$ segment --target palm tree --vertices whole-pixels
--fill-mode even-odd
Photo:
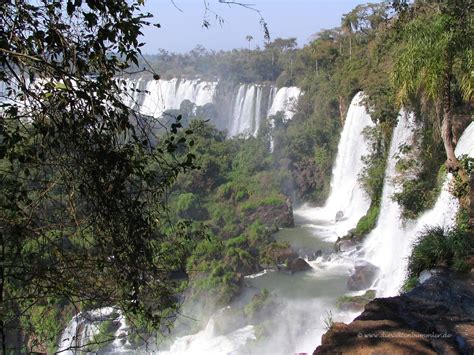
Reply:
[[[248,40],[249,46],[249,51],[250,49],[250,44],[253,39],[253,36],[249,35],[247,35],[246,38],[247,42]]]
[[[469,25],[472,21],[472,5],[468,4],[470,0],[449,0],[435,4],[429,4],[421,11],[413,11],[414,15],[401,31],[401,43],[395,50],[394,56],[395,60],[392,80],[395,86],[399,103],[403,105],[407,103],[410,97],[421,97],[424,101],[433,103],[441,121],[441,134],[447,158],[446,166],[450,169],[458,168],[458,161],[454,152],[455,145],[452,132],[453,120],[453,86],[457,83],[465,100],[470,100],[473,94],[472,77],[474,51],[472,46],[473,30]]]

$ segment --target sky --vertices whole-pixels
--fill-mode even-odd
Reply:
[[[154,15],[153,22],[158,22],[162,28],[151,27],[144,30],[144,40],[146,44],[142,51],[146,54],[154,54],[161,48],[168,51],[181,53],[190,51],[199,44],[208,49],[219,50],[229,50],[235,48],[248,48],[246,36],[250,35],[254,38],[251,44],[251,48],[258,46],[263,47],[264,41],[264,34],[260,25],[260,15],[255,12],[235,5],[231,6],[221,3],[217,0],[147,0],[145,9]],[[341,17],[358,5],[370,1],[354,0],[234,0],[253,5],[261,14],[268,24],[272,40],[279,37],[285,38],[296,37],[298,43],[301,47],[308,42],[312,35],[323,29],[327,29],[339,26]],[[225,20],[221,26],[215,19],[215,15],[209,14],[209,21],[212,26],[208,29],[202,27],[205,9],[204,1],[208,2],[212,10]],[[372,0],[369,2],[381,2],[378,0]]]

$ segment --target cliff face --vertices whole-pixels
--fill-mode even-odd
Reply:
[[[315,350],[313,354],[470,354],[474,354],[474,276],[472,272],[468,275],[456,275],[447,271],[441,271],[410,292],[397,297],[376,299],[365,306],[365,311],[350,324],[337,323],[322,337],[322,345]]]

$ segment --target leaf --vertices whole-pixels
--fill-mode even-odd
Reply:
[[[61,82],[59,82],[55,84],[54,87],[59,90],[66,90],[67,88],[65,84]]]

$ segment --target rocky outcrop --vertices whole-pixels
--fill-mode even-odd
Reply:
[[[363,290],[369,288],[372,284],[376,277],[379,270],[377,267],[367,262],[365,262],[355,266],[354,270],[350,276],[347,282],[347,286],[349,290],[356,291]]]
[[[360,249],[361,243],[363,240],[363,236],[356,235],[355,233],[355,229],[353,229],[349,231],[347,235],[342,237],[338,237],[335,243],[334,247],[337,253],[338,252],[347,252]]]
[[[344,311],[361,312],[364,310],[365,305],[375,298],[375,290],[367,290],[363,295],[353,296],[348,296],[346,295],[341,297],[337,300],[336,305],[339,309]]]
[[[322,345],[315,350],[313,354],[448,354],[472,354],[474,350],[474,278],[472,273],[467,275],[458,275],[443,270],[435,274],[424,283],[408,293],[396,297],[376,299],[366,305],[365,311],[350,324],[336,323],[331,328],[322,338]]]
[[[268,227],[294,227],[294,221],[292,208],[291,203],[287,202],[288,203],[282,203],[278,205],[266,205],[260,206],[255,210],[249,213],[248,214],[245,219],[248,224],[250,224],[259,219],[261,223],[262,223]]]
[[[310,270],[312,268],[311,267],[304,259],[300,258],[295,258],[297,259],[292,260],[289,262],[287,267],[290,272],[292,273]]]
[[[323,255],[323,251],[320,249],[317,250],[309,248],[301,247],[303,248],[298,248],[296,251],[298,255],[302,258],[306,259],[309,261],[313,261],[322,256]]]

